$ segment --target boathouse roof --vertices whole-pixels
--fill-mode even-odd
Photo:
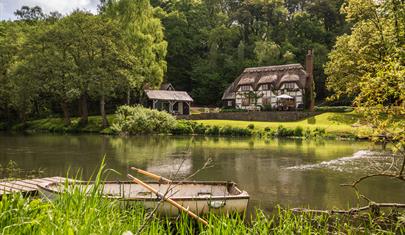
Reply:
[[[145,92],[147,96],[150,100],[159,100],[174,101],[178,101],[193,102],[193,100],[187,92],[183,91],[163,90],[145,90]]]

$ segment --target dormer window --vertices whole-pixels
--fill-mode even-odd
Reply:
[[[290,90],[294,89],[295,87],[295,83],[289,82],[290,83],[285,83],[284,88]]]
[[[262,90],[270,90],[270,85],[268,84],[263,84],[262,86]]]
[[[241,87],[241,91],[249,91],[250,89],[250,85],[242,85]]]

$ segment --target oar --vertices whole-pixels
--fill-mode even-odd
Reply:
[[[129,174],[127,176],[131,179],[136,183],[142,186],[152,192],[159,198],[163,198],[163,199],[179,209],[185,212],[193,218],[202,223],[205,225],[208,225],[208,222],[181,205],[165,195],[162,194],[155,189],[149,185],[140,180]]]
[[[152,173],[138,168],[132,167],[131,168],[131,169],[139,173],[154,179],[160,182],[171,183],[172,183],[172,180],[166,178]]]

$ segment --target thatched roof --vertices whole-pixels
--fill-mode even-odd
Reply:
[[[193,102],[193,100],[189,95],[187,92],[183,91],[160,90],[145,90],[145,92],[148,98],[152,100],[157,100],[174,101],[178,101]]]
[[[225,91],[222,98],[223,100],[230,99],[234,99],[235,93],[239,86],[244,85],[251,85],[255,91],[257,90],[260,84],[268,84],[272,85],[275,89],[279,89],[283,83],[290,82],[296,82],[298,86],[302,89],[304,89],[306,85],[307,76],[306,72],[301,64],[287,64],[285,65],[281,65],[258,67],[246,68],[242,73]]]

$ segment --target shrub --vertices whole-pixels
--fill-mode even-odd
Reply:
[[[353,107],[349,106],[322,106],[318,107],[315,107],[315,111],[326,112],[350,112],[354,110]]]
[[[231,136],[251,136],[252,134],[252,133],[251,129],[235,127],[227,126],[225,126],[220,129],[220,135]]]
[[[270,132],[271,130],[271,128],[269,127],[265,127],[264,130],[266,132]]]
[[[205,133],[208,135],[219,135],[220,133],[220,129],[219,127],[214,125],[215,126],[207,126],[207,129]]]
[[[275,135],[276,133],[276,136],[281,137],[285,137],[294,136],[294,131],[293,129],[289,129],[284,127],[281,125],[277,128]]]
[[[193,126],[193,130],[194,134],[197,134],[202,135],[206,133],[206,131],[207,127],[201,123],[192,122],[196,125]]]
[[[318,128],[318,127],[314,129],[313,132],[313,136],[317,137],[321,137],[325,135],[326,133],[325,129],[323,128]]]
[[[304,134],[305,138],[310,138],[311,136],[311,130],[308,128],[307,127]]]
[[[175,126],[171,131],[172,134],[179,135],[184,135],[193,134],[193,130],[192,123],[190,121],[186,121],[183,120],[179,121],[178,121]]]
[[[224,108],[226,109],[221,109],[220,112],[247,112],[247,110],[243,109],[229,108]]]
[[[271,105],[264,105],[262,109],[262,111],[272,111],[272,109],[273,109]]]
[[[176,125],[176,121],[174,117],[166,112],[163,112],[142,107],[143,106],[129,106],[125,105],[119,107],[116,112],[116,118],[110,129],[116,133],[133,134],[140,134],[163,133],[167,133],[171,131]]]
[[[299,137],[303,136],[303,128],[299,126],[297,126],[294,130],[294,136]]]
[[[250,124],[246,127],[249,127],[247,128],[253,130],[255,126],[253,125],[255,124]]]

